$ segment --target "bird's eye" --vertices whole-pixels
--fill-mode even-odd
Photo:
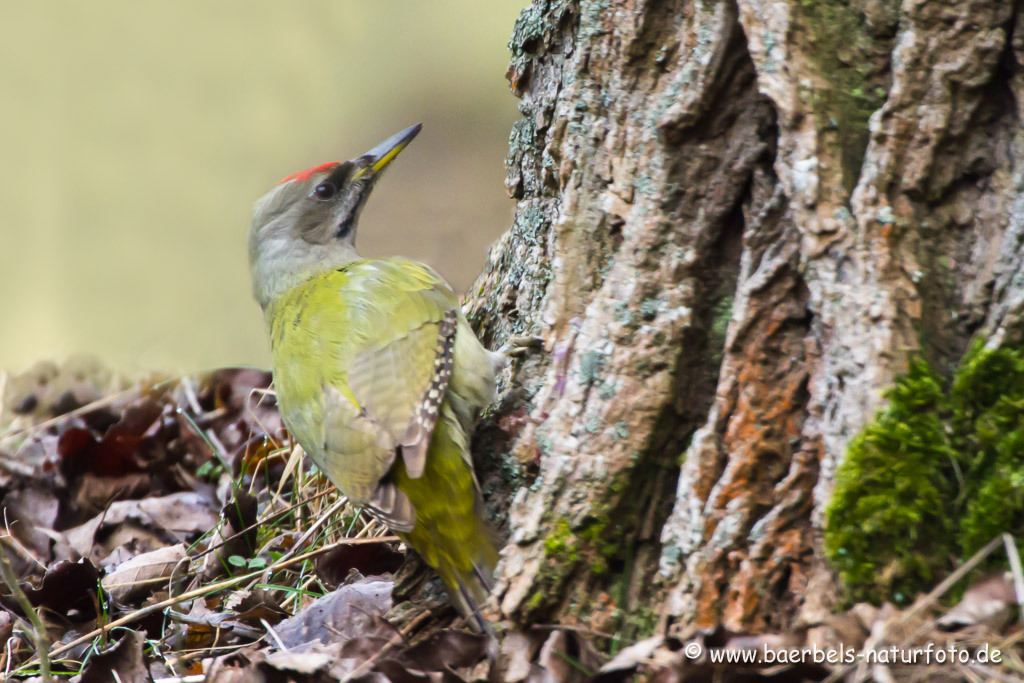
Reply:
[[[337,186],[330,182],[322,182],[315,187],[313,192],[317,199],[322,200],[327,200],[333,197],[337,192]]]

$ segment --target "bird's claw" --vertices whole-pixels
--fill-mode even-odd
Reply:
[[[505,344],[501,347],[500,352],[507,357],[511,358],[516,357],[522,357],[532,350],[537,349],[542,347],[544,341],[542,337],[533,335],[522,335],[508,338]]]

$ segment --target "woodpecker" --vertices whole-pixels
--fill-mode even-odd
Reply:
[[[476,416],[494,397],[496,372],[503,361],[501,352],[488,352],[473,333],[449,284],[429,266],[403,257],[362,259],[355,247],[359,215],[381,174],[422,129],[419,123],[400,132],[353,160],[327,163],[288,176],[255,203],[249,234],[249,255],[254,295],[262,308],[272,347],[274,384],[283,421],[305,452],[348,499],[383,521],[439,574],[458,610],[476,631],[489,630],[479,608],[488,596],[498,555],[468,448]]]

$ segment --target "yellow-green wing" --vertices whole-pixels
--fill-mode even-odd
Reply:
[[[387,482],[380,483],[392,466],[399,448],[411,477],[423,471],[433,423],[424,419],[423,405],[431,405],[430,392],[435,391],[438,406],[447,386],[458,299],[440,276],[426,266],[402,259],[357,261],[343,269],[312,278],[304,287],[324,293],[312,298],[324,298],[310,333],[316,334],[321,375],[326,379],[322,388],[322,443],[311,452],[322,469],[355,503],[367,505],[397,529],[411,528],[416,516],[406,498]],[[438,384],[441,369],[445,369],[445,382]]]

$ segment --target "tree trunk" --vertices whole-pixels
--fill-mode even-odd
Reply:
[[[847,444],[880,407],[881,393],[918,351],[939,367],[950,367],[976,335],[994,344],[1020,343],[1024,330],[1024,137],[1017,114],[1024,94],[1022,4],[996,1],[766,0],[535,0],[515,25],[509,79],[524,114],[511,133],[507,186],[518,202],[513,226],[494,248],[468,304],[472,319],[495,347],[512,334],[539,334],[546,348],[517,361],[505,374],[501,406],[482,429],[481,450],[490,454],[488,487],[512,496],[497,596],[501,614],[515,623],[579,620],[601,631],[642,633],[659,621],[677,629],[721,623],[733,629],[781,628],[825,615],[835,601],[834,579],[822,557],[822,512]]]

